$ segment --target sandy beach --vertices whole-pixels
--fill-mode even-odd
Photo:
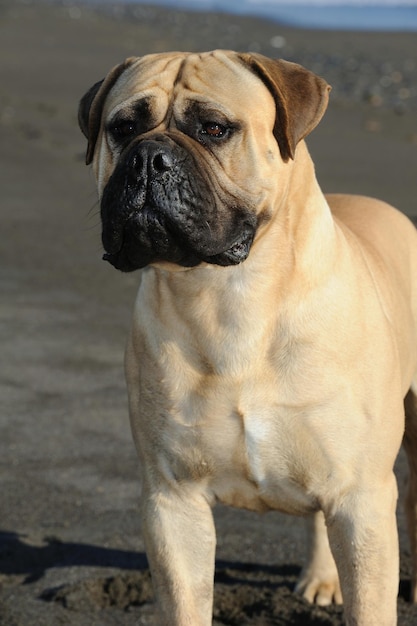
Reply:
[[[0,626],[105,626],[156,625],[138,513],[139,469],[129,427],[122,355],[137,284],[136,274],[122,275],[101,260],[100,222],[92,171],[84,165],[85,142],[77,124],[77,103],[86,90],[125,57],[172,49],[206,50],[218,47],[257,51],[298,61],[324,76],[334,86],[328,113],[308,141],[323,190],[370,194],[391,202],[412,218],[417,218],[417,34],[328,32],[297,30],[261,20],[217,14],[191,14],[148,7],[95,11],[76,4],[52,5],[4,1],[0,7],[0,260]],[[344,623],[341,608],[311,606],[292,592],[304,559],[304,521],[271,512],[263,516],[218,506],[214,511],[218,535],[214,623],[220,625],[338,626]],[[409,552],[401,503],[398,508],[401,551],[401,581],[398,608],[400,626],[417,624],[417,609],[407,603],[410,574]],[[396,467],[401,495],[407,472],[402,454]]]

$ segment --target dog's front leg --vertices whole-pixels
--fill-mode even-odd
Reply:
[[[330,544],[338,567],[346,617],[347,626],[393,626],[397,623],[396,614],[396,604],[399,581],[399,551],[395,512],[397,496],[397,488],[394,475],[383,484],[374,484],[371,489],[346,496],[338,509],[327,516],[327,522]]]
[[[215,531],[211,508],[204,496],[196,492],[196,487],[187,493],[187,489],[177,485],[174,489],[149,490],[145,488],[141,502],[143,532],[160,619],[157,626],[209,626],[212,622],[213,589],[215,549]]]

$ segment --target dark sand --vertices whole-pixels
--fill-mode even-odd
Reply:
[[[360,192],[385,198],[413,217],[417,214],[417,111],[416,102],[417,66],[409,60],[415,58],[417,34],[327,33],[293,30],[253,19],[138,10],[139,19],[100,15],[72,6],[52,8],[14,2],[0,6],[0,186],[1,192],[0,303],[0,626],[91,626],[155,624],[138,514],[138,465],[129,430],[122,363],[124,346],[137,280],[135,275],[122,275],[101,261],[100,229],[93,176],[83,163],[85,143],[77,127],[76,114],[79,97],[112,66],[127,56],[177,48],[193,50],[221,47],[259,50],[267,54],[293,58],[319,70],[334,86],[330,110],[309,141],[324,190]],[[215,610],[215,624],[329,626],[342,624],[341,609],[312,607],[291,592],[304,559],[303,521],[277,514],[258,515],[219,507],[215,512],[218,534]],[[417,624],[417,610],[406,603],[410,566],[402,509],[399,505],[402,580],[399,599],[399,625]],[[284,36],[288,45],[278,51],[269,44],[274,35]],[[405,469],[402,455],[398,465],[399,486],[403,492]]]

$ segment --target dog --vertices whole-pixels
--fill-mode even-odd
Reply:
[[[161,624],[172,626],[207,626],[212,620],[215,531],[211,511],[215,501],[256,511],[275,510],[311,518],[310,555],[297,587],[306,598],[321,604],[342,601],[349,626],[394,626],[399,576],[399,553],[395,514],[397,495],[393,466],[403,438],[409,461],[410,477],[406,506],[414,563],[412,598],[416,601],[417,521],[417,231],[401,212],[376,199],[350,195],[323,195],[304,138],[317,126],[327,107],[330,89],[325,80],[296,64],[252,54],[218,50],[204,53],[167,53],[128,58],[88,91],[79,104],[79,124],[88,141],[86,162],[93,165],[100,199],[104,258],[120,271],[142,270],[125,359],[132,431],[143,470],[141,520]]]

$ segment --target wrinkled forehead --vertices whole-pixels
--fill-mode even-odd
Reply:
[[[106,115],[112,115],[132,101],[149,97],[157,101],[159,106],[170,108],[174,105],[181,107],[192,101],[211,102],[224,108],[232,110],[236,116],[241,112],[255,109],[265,104],[265,98],[271,100],[268,90],[261,80],[247,68],[235,52],[215,51],[200,54],[184,53],[176,53],[149,55],[135,60],[118,80],[108,96],[106,104]]]

